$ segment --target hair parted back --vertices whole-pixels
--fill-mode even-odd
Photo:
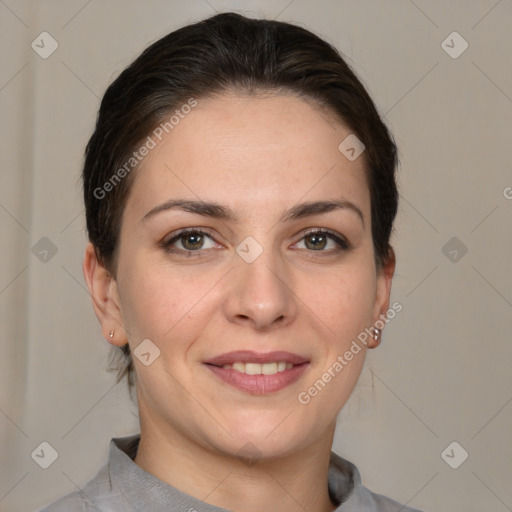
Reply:
[[[391,254],[390,238],[398,204],[398,192],[396,182],[397,151],[393,139],[365,88],[335,48],[306,29],[284,22],[249,18],[233,13],[222,13],[172,32],[149,46],[107,89],[102,100],[94,131],[87,145],[82,176],[87,230],[98,258],[115,279],[122,216],[136,168],[103,194],[97,193],[130,158],[134,151],[162,121],[192,98],[199,100],[233,90],[251,94],[274,92],[290,93],[314,101],[350,129],[365,146],[366,175],[371,199],[371,221],[376,267],[381,268]],[[127,375],[130,388],[134,382],[134,369],[129,347],[125,346],[115,351],[120,357],[111,360],[120,380]]]

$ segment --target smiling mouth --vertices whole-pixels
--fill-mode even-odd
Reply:
[[[299,379],[310,364],[309,359],[292,353],[283,351],[266,353],[258,353],[250,351],[237,351],[224,354],[203,363],[208,368],[223,381],[243,391],[251,394],[260,395],[276,392],[292,384]]]
[[[225,364],[221,366],[223,369],[232,370],[249,375],[272,375],[292,369],[295,365],[282,360],[278,362],[261,363],[245,362],[236,362],[232,364]]]

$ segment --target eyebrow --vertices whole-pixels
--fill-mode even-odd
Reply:
[[[236,213],[229,208],[213,202],[179,199],[173,199],[159,205],[147,212],[141,220],[145,221],[161,212],[176,209],[180,209],[189,213],[193,213],[212,218],[228,221],[236,222],[240,219]],[[300,219],[308,216],[327,213],[339,209],[345,209],[356,213],[365,227],[365,221],[364,216],[360,208],[352,202],[343,198],[338,200],[334,200],[307,202],[296,205],[283,213],[280,219],[282,222]]]

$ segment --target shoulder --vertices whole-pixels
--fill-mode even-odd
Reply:
[[[60,498],[39,511],[40,512],[101,512],[85,495],[82,491],[77,491]]]
[[[136,434],[127,437],[111,439],[109,451],[108,462],[98,471],[96,475],[77,491],[70,493],[51,503],[37,512],[130,512],[134,510],[133,499],[138,496],[138,492],[144,485],[145,472],[133,463],[133,458],[137,448],[140,435]]]
[[[422,512],[418,510],[411,508],[383,495],[372,492],[362,484],[361,476],[356,466],[351,462],[343,458],[334,452],[331,452],[329,471],[329,492],[334,501],[340,503],[334,512]]]
[[[108,512],[112,509],[107,506],[106,498],[110,496],[113,489],[110,481],[108,464],[99,470],[95,477],[88,481],[82,489],[68,494],[51,503],[38,512]]]
[[[369,512],[423,512],[421,511],[404,505],[386,496],[372,492],[362,485],[355,489],[357,497],[354,501],[353,506],[346,508],[348,509],[340,508],[343,512],[367,510]]]

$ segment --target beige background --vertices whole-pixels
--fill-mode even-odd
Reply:
[[[1,231],[0,302],[1,332],[0,385],[0,511],[32,511],[86,483],[106,460],[109,438],[137,432],[136,408],[128,399],[125,385],[114,386],[114,376],[105,371],[109,345],[102,339],[80,271],[85,240],[79,176],[84,146],[91,133],[99,101],[108,83],[149,43],[181,25],[227,9],[303,24],[335,44],[352,62],[394,132],[401,154],[400,182],[402,199],[394,244],[399,258],[392,299],[403,303],[403,311],[387,326],[381,348],[371,352],[358,388],[340,418],[334,449],[357,464],[367,487],[428,511],[471,511],[504,512],[512,509],[512,380],[510,368],[512,352],[512,161],[512,4],[511,0],[451,1],[346,1],[268,0],[256,1],[187,0],[118,1],[85,0],[36,2],[0,0],[0,100],[1,138],[0,227]],[[58,459],[45,471],[32,460],[31,452],[44,440],[58,451]],[[48,31],[60,47],[44,60],[30,46],[42,31]],[[470,456],[458,469],[452,469],[440,455],[455,440]],[[470,44],[467,50],[455,60],[440,45],[455,30]],[[46,236],[58,251],[44,263],[32,247]],[[466,255],[454,247],[442,248],[454,236],[468,249]],[[458,447],[448,455],[456,462],[462,452]],[[447,39],[453,51],[460,49],[460,41]]]

